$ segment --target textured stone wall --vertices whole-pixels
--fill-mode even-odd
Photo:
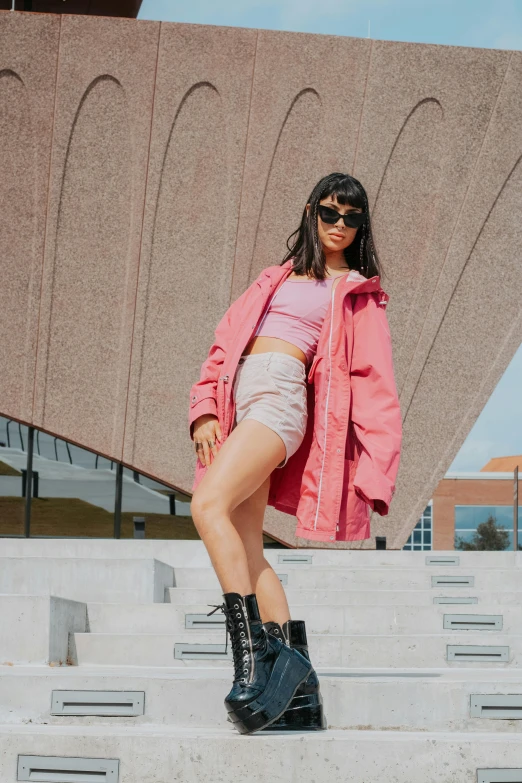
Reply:
[[[360,178],[369,193],[376,244],[385,272],[380,282],[391,297],[388,309],[404,423],[404,446],[396,493],[388,517],[373,517],[373,535],[387,535],[389,548],[403,545],[522,339],[521,258],[522,52],[378,41],[368,39],[98,17],[2,12],[0,16],[0,265],[0,413],[82,445],[189,492],[196,460],[187,427],[188,390],[198,376],[219,318],[264,266],[281,262],[288,237],[297,227],[306,197],[319,177],[338,169]],[[295,518],[267,509],[266,530],[294,544]]]

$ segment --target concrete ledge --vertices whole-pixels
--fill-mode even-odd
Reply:
[[[41,557],[117,559],[157,559],[174,567],[210,567],[210,560],[202,541],[147,539],[143,540],[125,539],[98,539],[89,537],[84,539],[68,538],[28,539],[2,538],[2,556],[7,557]],[[437,570],[438,566],[425,566],[426,556],[459,556],[460,567],[513,569],[522,567],[522,552],[503,551],[497,552],[416,551],[394,550],[339,550],[310,548],[286,549],[265,549],[265,556],[272,565],[277,565],[279,554],[304,554],[313,556],[313,566],[364,567],[384,567],[388,568],[425,567],[431,572]]]
[[[168,671],[148,668],[76,667],[51,668],[42,666],[0,667],[0,723],[25,723],[57,725],[130,725],[157,723],[180,727],[226,727],[226,717],[223,707],[223,698],[230,685],[230,672],[220,669],[186,668]],[[337,671],[336,675],[319,672],[322,691],[329,727],[341,729],[409,730],[522,732],[522,720],[495,720],[470,718],[470,697],[474,694],[522,694],[522,681],[517,673],[509,670],[462,669],[458,670],[432,669],[428,670],[346,669]],[[116,690],[144,690],[145,694],[145,714],[132,718],[118,718],[87,716],[52,716],[49,711],[52,690]]]
[[[484,590],[498,590],[500,584],[504,591],[522,591],[522,570],[507,570],[495,568],[469,569],[450,567],[419,567],[394,569],[370,567],[356,569],[328,567],[279,565],[274,568],[278,574],[288,574],[288,588],[300,588],[307,589],[318,588],[331,590],[354,589],[378,589],[403,590],[430,589],[433,576],[453,577],[474,576],[474,587]],[[175,586],[181,588],[210,588],[219,590],[219,583],[213,570],[209,568],[175,568]],[[461,585],[444,584],[436,588],[444,594],[465,589]]]
[[[383,606],[321,606],[296,604],[290,603],[291,617],[307,622],[307,633],[318,634],[431,634],[442,633],[444,629],[443,621],[446,615],[502,617],[502,632],[517,634],[522,627],[522,606],[476,605],[445,605],[411,606],[405,605]],[[224,630],[224,615],[219,612],[207,619],[207,613],[212,609],[206,604],[173,605],[169,603],[148,605],[138,604],[97,603],[89,602],[87,606],[90,633],[184,633],[188,630],[193,630],[195,642],[206,628],[185,629],[185,615],[197,615],[204,621],[216,618],[221,621]],[[219,632],[221,624],[213,629]]]
[[[85,558],[63,559],[59,557],[1,557],[0,562],[0,593],[10,593],[34,595],[47,595],[52,594],[80,601],[89,601],[138,602],[149,603],[157,601],[163,602],[166,588],[174,586],[174,573],[172,567],[156,559],[131,559]]]
[[[87,631],[87,608],[85,603],[55,596],[9,595],[2,594],[0,600],[0,664],[10,662],[14,663],[27,662],[53,663],[60,666],[77,663],[73,645],[69,649],[69,634]]]
[[[360,606],[365,605],[384,606],[407,605],[411,606],[424,605],[433,605],[433,598],[437,596],[478,596],[477,608],[489,603],[491,605],[522,606],[522,591],[500,592],[470,588],[459,588],[454,590],[435,588],[409,590],[367,589],[358,588],[338,590],[332,589],[303,589],[290,587],[285,590],[289,603],[294,605],[303,604],[311,606]],[[218,588],[177,588],[166,589],[165,600],[175,605],[185,605],[196,604],[205,605],[222,603],[222,595]]]
[[[509,646],[509,659],[505,662],[493,661],[489,664],[491,668],[519,667],[522,663],[522,635],[470,631],[466,632],[447,632],[439,634],[405,635],[308,635],[310,654],[315,667],[415,667],[419,666],[438,667],[473,667],[486,665],[478,662],[446,661],[446,645],[486,645]],[[225,646],[225,629],[217,632],[202,632],[186,631],[174,634],[125,634],[75,633],[78,660],[81,665],[86,664],[133,666],[198,666],[198,660],[180,660],[174,658],[175,644],[220,644]],[[213,665],[225,667],[225,661],[219,660]],[[209,661],[201,661],[199,665],[208,665]]]
[[[13,780],[18,754],[79,756],[118,758],[124,783],[142,783],[146,781],[189,780],[193,783],[240,778],[255,783],[288,783],[289,769],[298,770],[300,780],[345,783],[348,775],[351,783],[368,783],[373,780],[393,783],[444,783],[451,780],[467,783],[475,782],[477,768],[522,766],[522,745],[518,734],[498,733],[338,731],[302,733],[260,732],[246,737],[239,735],[233,727],[220,729],[182,729],[164,726],[40,726],[0,725],[0,780]]]

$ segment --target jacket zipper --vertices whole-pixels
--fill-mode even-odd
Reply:
[[[222,413],[223,429],[224,431],[226,422],[224,421],[225,417],[225,403],[226,395],[225,388],[224,386],[223,393]],[[225,384],[226,383],[227,383],[229,379],[229,375],[227,374],[219,377],[219,380],[223,380]]]
[[[319,484],[317,505],[314,526],[314,530],[316,530],[319,510],[321,493],[326,451],[327,427],[327,417],[331,379],[331,344],[333,328],[334,312],[334,306],[335,284],[332,287],[332,297],[331,302],[332,308],[329,341],[329,375],[325,411],[325,430],[323,454],[323,459]]]

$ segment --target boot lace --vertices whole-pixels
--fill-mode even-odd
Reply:
[[[246,683],[250,668],[250,655],[246,627],[246,619],[244,613],[236,612],[242,608],[239,604],[234,604],[234,607],[228,607],[224,603],[219,605],[207,605],[215,607],[207,616],[213,615],[216,611],[221,610],[225,616],[226,629],[225,632],[226,636],[225,655],[228,649],[228,636],[230,635],[234,668],[234,682]]]

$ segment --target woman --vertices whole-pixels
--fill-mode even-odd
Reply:
[[[264,557],[262,533],[266,504],[298,516],[297,535],[314,540],[362,540],[370,537],[369,509],[386,516],[394,492],[402,439],[401,416],[394,376],[390,333],[385,312],[388,296],[379,285],[380,268],[373,242],[367,195],[361,183],[349,175],[336,172],[320,180],[309,196],[294,243],[280,265],[267,268],[230,307],[216,328],[214,342],[202,367],[200,380],[191,387],[189,425],[197,456],[191,513],[220,582],[235,665],[233,688],[224,701],[231,719],[242,734],[270,726],[318,729],[325,727],[319,684],[308,657],[304,624],[291,620],[285,593],[278,578]]]

